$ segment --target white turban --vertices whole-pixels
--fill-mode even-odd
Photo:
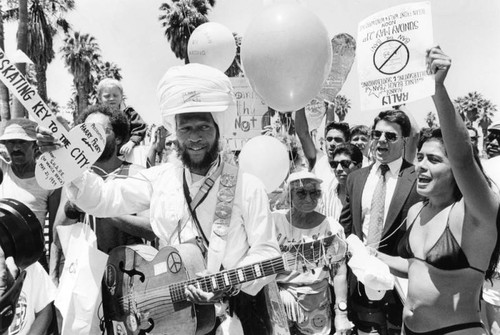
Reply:
[[[234,99],[233,89],[229,79],[224,73],[216,69],[202,64],[193,63],[185,65],[173,67],[168,70],[159,82],[157,92],[160,106],[160,110],[164,127],[171,132],[175,132],[175,115],[184,113],[207,112],[211,113],[221,132],[223,131],[222,121],[224,112],[231,106],[235,106]]]

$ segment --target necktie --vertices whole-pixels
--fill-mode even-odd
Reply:
[[[380,172],[380,176],[376,186],[374,192],[371,203],[370,214],[370,220],[368,229],[367,244],[372,247],[378,249],[383,229],[384,223],[384,212],[386,193],[386,181],[385,174],[389,169],[388,165],[383,164],[379,166]]]

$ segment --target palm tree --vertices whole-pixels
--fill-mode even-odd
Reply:
[[[427,124],[429,128],[434,128],[438,127],[437,118],[435,113],[433,112],[428,112],[428,114],[426,116],[425,121]]]
[[[494,117],[494,113],[497,111],[497,107],[488,100],[483,97],[483,95],[475,91],[474,92],[470,92],[465,96],[456,98],[454,101],[456,107],[457,107],[459,112],[465,120],[469,123],[477,122],[481,128],[484,136],[486,136],[488,127],[493,123],[492,118]]]
[[[17,48],[25,53],[27,52],[28,36],[28,0],[19,0],[19,16],[17,36]],[[12,111],[11,112],[13,118],[22,118],[26,116],[26,112],[24,107],[18,99],[13,99]],[[17,63],[16,65],[19,70],[22,74],[26,74],[26,63]]]
[[[37,91],[44,101],[47,101],[46,73],[48,64],[54,59],[55,55],[53,48],[53,39],[59,28],[66,33],[69,31],[69,23],[64,19],[62,15],[75,8],[75,0],[29,0],[28,14],[28,35],[26,55],[34,62],[37,80]],[[19,20],[19,13],[14,6],[13,8],[5,12],[5,17],[9,20]],[[15,6],[16,0],[10,0]]]
[[[100,49],[94,37],[87,34],[81,34],[78,32],[74,32],[73,36],[68,34],[64,40],[64,44],[61,50],[65,63],[73,77],[73,82],[77,92],[76,106],[77,104],[76,114],[78,115],[87,108],[89,101],[89,94],[92,89],[92,71],[94,64],[100,60]]]
[[[215,4],[215,0],[172,0],[172,3],[163,3],[158,9],[163,13],[159,16],[159,20],[165,30],[165,35],[170,44],[172,50],[177,58],[185,61],[185,64],[189,63],[187,51],[187,45],[190,37],[195,28],[204,23],[208,22],[208,12]]]
[[[338,118],[338,122],[342,122],[345,118],[351,107],[350,101],[346,96],[342,95],[336,95],[332,104],[328,103],[327,105],[326,118],[327,116],[326,122],[328,123],[335,120],[335,114]]]
[[[9,92],[6,86],[0,81],[0,118],[1,122],[0,127],[0,135],[3,134],[5,126],[5,122],[10,119],[10,105]],[[4,16],[0,15],[0,48],[5,51],[4,42],[4,30],[3,17]],[[0,5],[0,12],[1,10],[1,3]]]

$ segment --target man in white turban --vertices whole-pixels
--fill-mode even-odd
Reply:
[[[275,235],[266,192],[263,183],[255,177],[228,167],[219,154],[219,141],[221,134],[224,111],[234,106],[233,93],[229,79],[220,71],[201,64],[190,64],[169,69],[159,83],[158,92],[164,127],[168,130],[174,130],[178,141],[180,163],[173,162],[147,169],[128,179],[115,179],[105,183],[98,175],[88,171],[67,186],[68,195],[82,210],[98,217],[112,217],[150,209],[152,229],[164,245],[176,245],[194,240],[201,241],[207,249],[207,268],[209,272],[218,272],[221,268],[230,269],[278,257],[280,253]],[[241,321],[245,334],[271,334],[270,325],[261,289],[274,277],[264,277],[256,267],[252,274],[259,279],[245,283],[246,274],[240,273],[237,278],[231,278],[231,282],[241,280],[241,291],[229,299],[230,305]],[[207,292],[193,286],[188,286],[185,291],[187,299],[197,304],[212,304],[220,300],[228,292]],[[38,142],[43,152],[55,149],[57,144],[46,129],[38,129]]]

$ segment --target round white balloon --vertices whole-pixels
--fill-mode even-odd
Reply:
[[[285,145],[274,137],[268,136],[257,136],[248,141],[243,147],[239,157],[239,165],[243,172],[252,174],[261,180],[264,184],[268,193],[270,193],[278,188],[285,179],[289,171],[289,158],[288,151]]]
[[[231,31],[223,25],[215,22],[207,22],[197,27],[192,33],[188,42],[188,56],[190,63],[198,63],[214,67],[224,72],[230,67],[236,55],[236,44],[235,39]]]

